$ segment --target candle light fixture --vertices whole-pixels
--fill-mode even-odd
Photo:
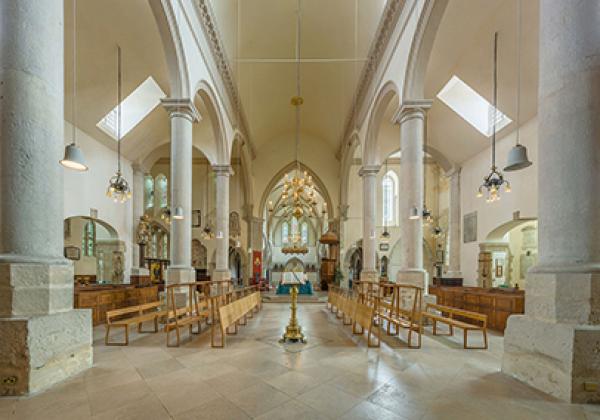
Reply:
[[[121,168],[121,137],[122,115],[122,79],[121,56],[121,48],[117,44],[117,51],[118,83],[117,81],[118,89],[117,122],[117,170],[114,176],[110,178],[106,194],[110,198],[116,203],[118,202],[123,203],[129,199],[132,194],[128,183],[122,175]]]
[[[499,193],[502,187],[506,193],[511,192],[510,184],[504,177],[501,171],[496,166],[496,136],[497,114],[497,56],[498,34],[496,31],[494,35],[493,74],[493,88],[492,131],[492,145],[491,170],[489,174],[483,178],[483,182],[478,189],[477,193],[477,197],[483,197],[485,191],[487,193],[486,202],[490,203],[500,200]]]

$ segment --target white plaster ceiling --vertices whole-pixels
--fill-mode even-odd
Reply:
[[[491,139],[485,137],[437,98],[437,94],[454,73],[492,104],[492,93],[493,33],[498,30],[498,108],[514,121],[499,133],[500,138],[515,129],[517,90],[517,6],[520,0],[488,0],[484,1],[462,0],[450,0],[447,7],[435,40],[428,67],[425,83],[426,97],[435,100],[428,114],[428,131],[430,144],[439,150],[453,162],[463,162],[489,146]],[[538,53],[538,0],[526,0],[522,4],[521,85],[521,124],[535,116],[537,111]]]
[[[212,6],[222,38],[236,76],[244,109],[247,116],[252,139],[258,151],[268,142],[281,137],[288,139],[282,148],[293,145],[295,124],[294,110],[290,103],[290,98],[295,95],[296,83],[295,49],[296,37],[296,16],[297,0],[212,0]],[[385,0],[302,0],[301,73],[303,103],[300,129],[305,133],[329,143],[331,150],[336,150],[353,97],[356,83],[385,5]]]
[[[77,0],[77,127],[110,148],[116,149],[117,142],[95,126],[97,122],[117,104],[117,62],[116,45],[120,44],[122,51],[123,85],[123,99],[149,76],[153,77],[164,92],[169,93],[168,86],[166,64],[162,44],[154,16],[147,0]],[[125,157],[131,160],[139,159],[152,150],[169,136],[169,121],[165,111],[159,105],[145,119],[122,139],[122,151]],[[72,61],[73,24],[72,1],[65,1],[65,119],[72,123],[71,107],[72,81],[73,74]]]

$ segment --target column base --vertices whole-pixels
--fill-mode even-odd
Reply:
[[[502,372],[557,398],[574,403],[600,403],[600,326],[577,325],[540,320],[524,315],[512,315],[508,320],[504,341],[504,352],[502,362]]]
[[[12,396],[32,394],[48,388],[92,366],[93,359],[91,310],[86,309],[78,309],[52,314],[24,317],[0,318],[0,389],[0,396]]]
[[[367,271],[363,270],[360,274],[360,281],[366,281],[379,284],[379,273],[376,271]]]
[[[576,403],[600,403],[600,273],[570,272],[545,272],[543,267],[537,267],[528,273],[526,285],[525,315],[513,315],[509,318],[505,332],[502,371],[542,391],[564,400]]]
[[[65,261],[64,265],[59,263],[54,264],[27,262],[6,262],[0,263],[0,317],[23,316],[42,315],[57,312],[72,310],[74,296],[73,292],[74,282],[73,265]]]
[[[423,293],[424,295],[428,294],[428,276],[426,271],[421,269],[406,269],[398,271],[397,276],[396,282],[398,283],[411,285],[419,287],[423,289]]]
[[[196,273],[194,268],[190,267],[168,267],[166,273],[167,285],[195,282],[196,280]]]

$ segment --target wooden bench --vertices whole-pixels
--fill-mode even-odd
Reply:
[[[137,324],[138,329],[138,333],[158,333],[158,321],[160,317],[165,315],[166,311],[160,310],[161,302],[156,302],[149,303],[108,311],[106,314],[107,324],[106,322],[105,345],[128,345],[129,341],[129,326]],[[125,332],[125,342],[110,342],[110,330],[114,327],[124,328]],[[147,321],[154,321],[154,331],[142,331],[142,324]]]
[[[366,329],[367,331],[367,343],[368,347],[380,347],[380,327],[375,321],[375,308],[359,301],[354,299],[349,302],[348,310],[352,315],[352,330],[353,334],[362,335]],[[373,344],[371,339],[374,335],[377,339],[376,344]],[[360,332],[357,328],[357,325],[361,327]]]
[[[211,329],[211,346],[217,348],[221,348],[225,347],[225,336],[229,334],[233,335],[238,333],[238,325],[246,325],[248,315],[254,312],[255,309],[260,309],[261,301],[260,292],[257,291],[242,298],[223,305],[220,304],[219,296],[215,296],[211,298],[211,304],[212,310],[218,312],[218,316],[213,313],[213,321]],[[215,342],[217,319],[220,326],[221,338],[220,345]],[[234,332],[229,332],[230,326],[234,326]],[[243,324],[239,321],[243,319]]]
[[[167,286],[167,301],[169,308],[167,315],[167,322],[163,328],[167,335],[166,339],[167,347],[179,347],[181,340],[180,329],[186,326],[189,327],[189,335],[201,333],[201,324],[202,320],[207,320],[210,314],[207,299],[201,295],[199,296],[197,292],[198,286],[202,282],[185,283],[175,284]],[[176,293],[187,294],[187,305],[181,306],[177,305]],[[174,330],[176,334],[176,345],[171,345],[170,334]],[[195,333],[193,330],[193,324],[197,323],[197,329]]]
[[[431,319],[433,326],[433,335],[444,335],[453,336],[455,327],[463,329],[463,345],[464,349],[488,349],[487,330],[487,315],[479,313],[437,304],[427,304],[426,309],[422,314],[425,317]],[[482,331],[484,346],[468,346],[468,330],[478,330]],[[449,334],[439,334],[437,331],[437,322],[449,325]],[[438,313],[433,313],[429,310],[435,310]]]
[[[387,321],[387,327],[386,331],[387,335],[395,335],[399,334],[399,329],[403,328],[408,330],[408,348],[420,348],[422,343],[422,319],[421,315],[422,307],[422,289],[416,286],[403,284],[395,284],[389,283],[380,285],[380,293],[376,307],[376,315],[378,320]],[[417,333],[417,344],[413,345],[413,333]],[[391,330],[393,325],[394,331]]]

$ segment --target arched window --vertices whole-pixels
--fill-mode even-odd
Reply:
[[[291,221],[291,231],[292,235],[294,238],[299,234],[299,230],[298,221],[294,216]]]
[[[96,229],[94,221],[90,221],[85,224],[82,236],[82,247],[83,255],[91,257],[95,255],[95,247]]]
[[[144,178],[144,209],[146,210],[152,208],[154,205],[154,178],[150,175],[146,175]]]
[[[304,221],[301,225],[301,240],[303,244],[307,244],[308,242],[308,224],[305,222]]]
[[[162,174],[160,174],[156,177],[155,184],[156,193],[158,201],[157,203],[159,208],[166,208],[168,205],[168,184],[166,176]]]
[[[382,180],[382,194],[383,224],[388,226],[397,224],[398,178],[394,171],[389,170],[384,176]]]
[[[288,243],[289,233],[289,225],[287,221],[283,222],[281,230],[281,241],[283,244],[287,244]]]

